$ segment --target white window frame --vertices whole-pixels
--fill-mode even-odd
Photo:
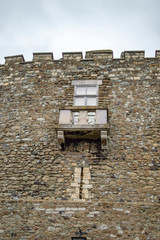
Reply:
[[[73,79],[72,84],[74,87],[74,106],[98,106],[98,101],[99,89],[99,85],[102,85],[102,80],[74,80]],[[92,86],[90,87],[95,86],[97,89],[96,94],[86,95],[85,104],[85,105],[76,105],[75,101],[76,97],[78,97],[79,96],[80,98],[80,95],[77,95],[76,92],[76,87],[79,87],[77,86],[82,87],[87,87],[88,85],[88,87]],[[94,105],[88,105],[86,104],[87,102],[87,98],[91,97],[89,98],[94,97],[96,97],[96,104]],[[85,96],[83,95],[81,96],[83,97]]]
[[[75,86],[74,89],[74,106],[97,106],[98,104],[98,91],[99,93],[98,85],[77,85],[79,86]],[[96,89],[96,93],[94,94],[89,94],[87,93],[87,89],[91,87],[95,87]],[[79,98],[83,98],[84,100],[84,104],[82,105],[77,105],[76,103],[76,99],[78,99]],[[77,94],[77,88],[79,88],[80,87],[85,88],[85,93],[83,94]],[[87,102],[89,98],[92,99],[90,98],[94,98],[96,102],[94,103],[96,104],[91,105],[93,104],[88,104]]]

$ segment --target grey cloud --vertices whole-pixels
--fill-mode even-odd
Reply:
[[[143,49],[153,54],[155,49],[159,49],[159,38],[160,32],[159,30],[160,18],[159,14],[160,0],[136,0],[132,1],[128,0],[69,0],[14,0],[0,0],[1,5],[0,12],[0,62],[4,62],[3,57],[9,55],[23,53],[27,61],[32,59],[32,52],[39,51],[53,51],[56,58],[61,58],[61,51],[82,51],[95,49],[112,48],[117,58],[122,50],[126,50]]]

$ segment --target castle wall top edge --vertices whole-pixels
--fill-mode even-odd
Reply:
[[[14,62],[24,62],[25,60],[23,55],[21,54],[18,55],[8,56],[5,57],[5,63]]]
[[[95,53],[110,53],[114,51],[109,49],[104,50],[106,49],[102,50],[96,50],[86,51],[86,53],[92,53],[90,52]]]
[[[128,51],[124,51],[124,53],[145,53],[145,50],[128,50],[130,51],[126,50]]]
[[[82,54],[82,52],[62,52],[62,55],[71,54]]]
[[[14,58],[19,57],[23,57],[24,59],[23,54],[17,54],[19,55],[6,56],[5,59]]]
[[[83,59],[83,55],[82,52],[63,52],[62,55],[64,60],[73,60],[71,59],[75,60],[79,60]]]
[[[85,54],[85,58],[83,58],[83,53],[81,52],[62,52],[62,58],[58,60],[54,60],[56,61],[71,60],[81,61],[82,60],[90,61],[89,60],[115,60],[121,59],[130,60],[134,59],[138,60],[145,59],[153,59],[160,58],[160,50],[155,50],[155,57],[145,57],[145,51],[143,50],[135,50],[126,51],[122,52],[120,58],[114,58],[113,55],[113,51],[111,50],[94,50],[92,51],[86,51]],[[34,52],[32,61],[28,61],[26,62],[30,62],[53,61],[54,59],[54,57],[52,52]],[[5,57],[5,64],[20,63],[25,63],[25,60],[23,55],[21,54],[18,55],[8,56]]]
[[[33,61],[50,60],[54,60],[53,53],[51,52],[36,52],[38,53],[33,53]]]
[[[53,53],[51,52],[34,52],[33,55],[53,55]]]

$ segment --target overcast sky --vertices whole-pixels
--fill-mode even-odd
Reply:
[[[125,50],[145,50],[146,56],[154,57],[156,50],[160,49],[160,0],[0,0],[0,63],[4,63],[4,57],[7,56],[23,54],[26,61],[32,61],[32,52],[53,52],[55,60],[62,57],[62,52],[73,51],[82,51],[84,53],[89,50],[112,49],[114,53],[114,57],[120,57],[120,53]]]

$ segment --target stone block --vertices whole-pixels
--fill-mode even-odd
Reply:
[[[82,52],[63,52],[62,55],[64,60],[81,60],[82,58]]]
[[[72,115],[70,110],[60,110],[59,124],[72,124]]]
[[[53,61],[53,53],[50,52],[46,53],[48,52],[40,53],[42,52],[38,53],[33,53],[33,61],[35,62],[48,61],[50,61],[48,60]]]

